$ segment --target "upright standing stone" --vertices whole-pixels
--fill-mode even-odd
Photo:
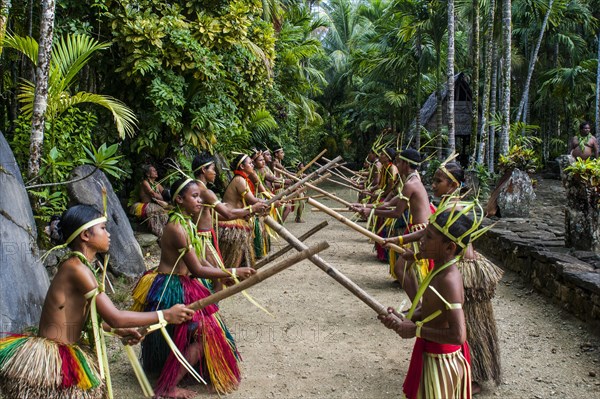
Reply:
[[[565,246],[600,253],[600,210],[599,208],[600,194],[583,182],[575,175],[567,173],[563,181],[566,191],[565,224]]]
[[[96,170],[90,177],[74,183],[70,183],[67,188],[71,200],[78,204],[94,205],[99,210],[103,210],[102,199],[102,187],[106,188],[108,196],[108,218],[107,229],[111,236],[110,255],[110,266],[112,271],[119,275],[135,278],[142,274],[146,270],[141,249],[135,238],[127,216],[114,192],[110,183],[103,172]],[[89,175],[95,168],[90,165],[85,165],[75,168],[71,177],[75,179]]]
[[[497,203],[501,217],[528,217],[531,205],[536,197],[533,188],[532,182],[528,174],[518,169],[513,169],[508,179],[499,187],[499,191],[497,199]]]
[[[46,294],[49,286],[49,279],[45,269],[39,261],[37,242],[37,230],[27,194],[15,158],[2,133],[0,132],[0,287],[0,333],[7,332],[20,332],[25,326],[37,326]]]

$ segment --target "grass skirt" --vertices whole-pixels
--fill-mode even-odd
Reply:
[[[226,268],[235,267],[253,267],[255,263],[255,255],[254,250],[252,229],[254,226],[250,226],[249,222],[241,219],[230,221],[219,222],[219,245],[225,266]]]
[[[16,399],[100,399],[104,397],[105,386],[101,379],[97,364],[92,355],[86,349],[75,344],[68,345],[41,337],[21,335],[12,335],[0,339],[0,391],[5,398]]]
[[[130,213],[138,218],[147,224],[150,232],[160,238],[162,236],[163,230],[168,221],[168,211],[156,203],[135,203],[130,208]]]
[[[169,325],[167,329],[181,353],[185,355],[189,346],[195,342],[202,346],[202,355],[197,367],[200,374],[204,377],[208,377],[218,393],[226,393],[234,391],[239,386],[241,376],[238,364],[239,356],[233,337],[217,313],[218,309],[217,305],[210,305],[195,314],[192,320],[180,325]],[[169,308],[178,303],[189,304],[210,295],[208,289],[197,279],[187,276],[162,274],[152,270],[143,275],[133,292],[134,304],[132,309],[136,311],[152,311]],[[157,331],[148,335],[142,343],[141,354],[144,369],[150,372],[161,371],[155,390],[158,395],[166,393],[176,385],[176,377],[182,367],[170,350],[161,333]]]
[[[497,385],[501,383],[501,373],[500,350],[496,324],[491,300],[494,296],[497,284],[504,272],[479,253],[475,259],[462,259],[458,262],[457,266],[463,277],[465,300],[463,307],[467,328],[467,337],[471,350],[471,357],[472,377],[473,381],[481,382],[491,380]]]
[[[423,371],[421,383],[417,397],[420,399],[443,398],[467,399],[471,397],[470,392],[471,381],[469,364],[463,355],[460,349],[455,352],[447,354],[438,354],[425,352],[423,362]]]

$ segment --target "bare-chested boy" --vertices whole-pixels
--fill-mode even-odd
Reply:
[[[136,344],[142,337],[133,327],[147,326],[164,320],[170,323],[181,323],[190,319],[194,312],[179,304],[159,312],[134,312],[118,310],[103,290],[103,284],[99,285],[95,275],[97,271],[92,264],[96,258],[96,254],[107,252],[110,244],[110,235],[106,229],[106,218],[91,205],[76,205],[66,210],[52,233],[68,246],[71,251],[64,257],[50,286],[43,306],[38,336],[13,335],[0,339],[0,393],[11,399],[40,398],[103,398],[107,389],[103,376],[108,373],[101,329],[113,332],[125,338],[126,344]],[[105,322],[96,328],[92,326],[99,315]]]
[[[405,339],[417,338],[414,347],[408,371],[403,386],[403,393],[408,399],[427,398],[445,398],[466,399],[471,398],[471,376],[469,346],[466,342],[466,325],[462,307],[464,296],[462,277],[456,266],[461,252],[469,243],[474,224],[471,218],[463,215],[452,221],[457,214],[450,210],[442,210],[433,216],[420,243],[420,257],[434,260],[434,268],[424,281],[420,284],[418,296],[414,298],[411,309],[406,318],[389,307],[387,316],[378,316],[382,323]]]
[[[374,210],[375,215],[386,218],[402,218],[406,209],[410,210],[407,231],[411,233],[426,228],[430,216],[432,212],[427,192],[420,178],[418,169],[421,159],[420,155],[415,149],[407,149],[398,154],[395,161],[402,179],[402,189],[397,195]],[[397,279],[411,300],[416,296],[417,285],[428,272],[429,262],[423,260],[412,262],[408,262],[399,256],[393,265],[392,276]],[[361,211],[365,213],[369,211],[365,210]]]
[[[589,122],[585,121],[581,123],[579,128],[580,132],[579,136],[574,136],[569,143],[569,153],[575,158],[580,158],[585,160],[591,157],[598,158],[599,156],[599,145],[597,139],[591,133],[591,126]],[[583,145],[581,141],[585,142]]]

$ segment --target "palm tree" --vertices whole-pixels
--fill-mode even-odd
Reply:
[[[473,11],[472,20],[472,34],[473,38],[472,53],[472,98],[472,122],[470,146],[472,153],[470,157],[471,164],[477,157],[477,146],[479,115],[479,87],[480,49],[480,8],[479,0],[472,0],[472,7]]]
[[[511,10],[511,0],[503,0],[502,9],[503,43],[503,55],[502,98],[501,106],[502,112],[502,126],[500,134],[500,154],[504,155],[508,154],[509,148],[510,109],[511,75],[511,48],[512,23]]]
[[[549,0],[544,19],[541,26],[536,46],[531,57],[526,80],[522,96],[518,108],[515,120],[520,121],[527,122],[526,102],[528,101],[531,80],[538,57],[538,55],[546,28],[547,24],[553,9],[554,0]],[[563,7],[565,2],[559,0],[557,4],[558,8]]]
[[[38,175],[40,167],[40,163],[43,146],[45,118],[48,101],[48,82],[51,65],[51,53],[55,11],[55,0],[42,0],[42,14],[40,30],[40,37],[41,45],[39,51],[31,55],[37,57],[36,70],[36,84],[31,84],[32,104],[31,110],[32,114],[32,126],[30,140],[30,156],[28,168],[28,176],[31,178]]]
[[[288,109],[285,111],[304,124],[321,121],[321,117],[316,111],[317,103],[311,98],[321,93],[321,88],[327,84],[323,72],[312,65],[312,59],[323,54],[322,46],[315,33],[324,27],[326,22],[317,16],[313,17],[308,6],[301,4],[289,7],[282,25],[276,45],[277,59],[275,78],[281,92],[288,100]]]
[[[448,121],[448,149],[449,153],[454,152],[456,147],[455,140],[455,129],[454,106],[454,51],[455,23],[454,0],[448,0],[448,39],[447,62],[447,71],[448,93],[447,103]]]
[[[494,35],[495,0],[491,0],[489,6],[489,10],[487,18],[487,24],[485,34],[485,40],[486,50],[485,55],[483,96],[482,100],[481,121],[480,129],[478,134],[480,138],[479,146],[475,157],[477,164],[482,164],[484,160],[485,148],[486,142],[488,139],[488,111],[490,107],[491,88],[492,84],[493,47]]]
[[[38,92],[42,83],[38,75],[38,88],[34,82],[23,79],[18,97],[22,105],[22,112],[27,116],[33,116],[32,144],[30,166],[30,172],[39,170],[40,153],[44,137],[44,119],[50,122],[71,107],[86,103],[96,104],[106,108],[111,112],[120,138],[134,135],[137,120],[133,112],[122,102],[112,97],[83,91],[71,94],[69,90],[74,84],[78,73],[86,64],[94,52],[110,47],[110,43],[100,43],[87,35],[69,35],[52,46],[52,58],[49,62],[49,67],[46,91],[47,99],[42,110]],[[38,49],[38,44],[33,38],[7,35],[2,47],[11,48],[21,52],[37,67],[43,64],[37,57]],[[37,161],[37,169],[31,169]]]
[[[6,32],[8,17],[10,12],[11,6],[11,0],[0,0],[0,44],[3,40]],[[0,46],[0,53],[1,55],[2,49]]]
[[[596,136],[599,137],[600,135],[600,34],[599,32],[597,37],[598,45],[597,69],[596,86],[596,103],[595,122],[595,126]]]

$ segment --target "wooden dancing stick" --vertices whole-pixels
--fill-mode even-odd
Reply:
[[[349,184],[357,185],[357,183],[351,179],[347,177],[342,173],[336,169],[340,166],[337,165],[329,171],[331,172],[346,182],[351,183]],[[319,163],[316,163],[316,165],[321,166]]]
[[[294,198],[289,201],[291,201],[296,202],[294,201],[299,201],[306,200],[309,198],[320,198],[325,196],[322,194],[317,194],[312,196],[298,197]]]
[[[362,193],[371,193],[369,192],[355,187],[338,181],[330,178],[327,180],[340,186],[345,187],[352,190]]]
[[[268,263],[280,257],[286,253],[294,247],[291,245],[287,245],[278,251],[272,254],[267,255],[258,261],[254,264],[255,269],[259,269]],[[299,240],[303,242],[308,238],[316,233],[328,225],[328,221],[324,221],[319,224],[308,231],[302,235],[298,237],[298,241]]]
[[[325,272],[371,308],[378,314],[383,315],[388,315],[387,308],[372,297],[355,283],[324,260],[319,255],[312,255],[307,258],[318,267]],[[269,216],[265,218],[265,223],[274,230],[297,250],[306,250],[307,246],[294,236],[286,229]]]
[[[337,212],[349,212],[356,213],[356,211],[346,208],[328,208],[331,210]],[[311,211],[316,212],[323,212],[323,211],[317,208],[311,208]]]
[[[269,268],[263,270],[242,281],[238,284],[236,284],[202,299],[187,305],[188,308],[195,311],[200,310],[209,305],[214,304],[224,299],[234,295],[248,288],[257,284],[295,264],[329,247],[328,243],[324,241],[309,247],[305,247],[303,251],[297,253],[293,256],[284,260],[277,264]]]
[[[324,195],[329,198],[337,201],[341,203],[346,206],[350,207],[354,205],[353,204],[339,197],[320,188],[307,183],[306,186],[307,187],[319,193]],[[280,169],[276,168],[279,171],[283,174],[293,179],[298,180],[298,178],[288,172],[284,171]]]
[[[296,200],[297,196],[301,194],[301,193],[307,189],[303,186],[298,188],[292,193],[288,195],[280,201],[291,201]],[[323,175],[311,182],[310,182],[310,184],[315,186],[321,183],[322,181],[326,180],[331,177],[331,174],[328,172]],[[308,182],[304,185],[309,184]]]
[[[341,164],[335,167],[337,167],[341,168],[354,175],[357,175],[357,172],[350,169]],[[326,162],[330,162],[331,161],[324,157],[323,158]]]
[[[275,202],[279,200],[285,196],[297,190],[297,188],[311,179],[316,175],[320,174],[324,172],[328,169],[332,167],[335,163],[342,159],[340,155],[333,160],[322,167],[311,173],[299,180],[291,186],[282,191],[267,201],[267,205],[270,205]],[[275,168],[279,171],[280,169]]]
[[[353,222],[336,212],[324,205],[315,200],[308,198],[307,203],[317,208],[338,220],[339,221],[357,231],[368,237],[381,245],[384,243],[384,239],[376,234],[365,228]],[[388,244],[388,248],[396,252],[401,253],[407,252],[404,249],[394,244]]]
[[[327,149],[325,149],[322,151],[308,163],[300,170],[296,173],[297,176],[301,176],[304,171],[306,170],[314,163],[324,155],[327,151]]]

